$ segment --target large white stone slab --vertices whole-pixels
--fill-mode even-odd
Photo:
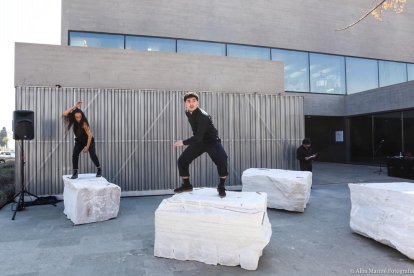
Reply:
[[[267,203],[268,208],[282,209],[290,211],[303,212],[309,200],[312,183],[312,173],[307,171],[295,171],[276,169],[251,168],[244,171],[242,175],[242,191],[259,192],[264,192],[268,194]]]
[[[350,219],[350,226],[353,231],[360,234],[392,247],[396,249],[411,259],[414,259],[414,183],[402,182],[396,182],[392,183],[382,183],[358,184],[350,183],[349,186],[352,205]]]
[[[64,187],[63,197],[64,199],[64,213],[75,225],[103,221],[117,217],[119,209],[121,191],[120,187],[107,181],[104,177],[96,177],[95,174],[79,174],[78,179],[70,179],[71,175],[63,175]]]
[[[243,269],[252,270],[257,269],[259,259],[265,246],[269,243],[272,232],[270,223],[267,214],[266,193],[236,192],[227,191],[227,196],[223,198],[218,197],[216,189],[208,188],[202,188],[189,192],[178,194],[168,199],[164,199],[155,212],[155,235],[154,256],[182,260],[194,260],[214,265],[218,264],[230,266],[240,265]]]

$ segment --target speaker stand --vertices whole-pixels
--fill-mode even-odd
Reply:
[[[383,170],[382,169],[382,160],[380,155],[378,158],[378,154],[379,152],[382,148],[384,141],[385,140],[381,140],[378,146],[378,147],[373,154],[373,161],[375,161],[375,159],[379,160],[379,170],[373,172],[375,173],[382,174]]]
[[[35,195],[27,191],[25,187],[24,180],[24,167],[25,163],[24,156],[24,150],[23,141],[25,140],[20,140],[21,141],[20,164],[20,191],[13,197],[13,201],[17,203],[14,213],[12,217],[12,220],[14,220],[16,215],[17,211],[21,211],[25,210],[25,207],[30,205],[30,203],[25,204],[24,197],[26,194],[35,198],[38,199],[38,196]],[[16,202],[16,197],[19,197],[18,201]]]
[[[382,174],[383,173],[382,166],[382,161],[383,160],[379,159],[379,168],[376,172],[375,170],[374,173]]]

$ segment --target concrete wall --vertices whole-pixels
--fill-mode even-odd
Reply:
[[[15,86],[54,86],[58,84],[65,87],[87,87],[100,88],[149,89],[184,90],[209,91],[283,93],[283,68],[280,62],[185,54],[170,53],[140,52],[128,50],[77,47],[16,43],[15,80]],[[348,116],[410,108],[414,107],[414,81],[403,83],[345,96],[339,95],[303,93],[286,93],[290,95],[300,96],[304,98],[304,114],[314,116]]]
[[[63,190],[62,175],[72,173],[71,155],[74,144],[72,129],[68,133],[61,119],[62,112],[78,100],[83,102],[82,108],[88,118],[95,140],[97,154],[101,161],[104,177],[112,183],[118,184],[125,195],[141,195],[170,193],[180,183],[177,166],[177,159],[185,148],[173,148],[174,141],[192,136],[191,128],[185,115],[182,91],[79,88],[30,87],[16,87],[16,109],[28,109],[34,111],[35,138],[25,143],[26,161],[25,171],[27,188],[32,192],[39,195],[61,194]],[[200,106],[210,114],[228,156],[229,172],[226,186],[241,187],[241,175],[247,168],[276,168],[293,170],[298,169],[296,150],[304,136],[303,98],[291,96],[267,95],[256,93],[238,93],[200,92]],[[206,153],[193,162],[190,168],[191,178],[196,187],[215,187],[218,182],[217,169]],[[80,173],[94,172],[95,168],[88,155],[82,154],[80,158]],[[19,184],[19,147],[16,147],[16,184]]]
[[[347,31],[334,31],[355,21],[371,7],[372,2],[359,0],[305,1],[229,0],[225,1],[211,0],[188,1],[182,0],[167,1],[129,0],[97,1],[62,0],[62,44],[67,46],[68,30],[145,35],[224,42],[301,50],[410,62],[414,62],[414,51],[411,51],[414,40],[412,33],[414,26],[414,3],[407,1],[404,12],[400,15],[390,11],[384,13],[382,22],[376,20],[371,16]],[[339,95],[300,93],[293,93],[304,97],[304,111],[305,115],[324,116],[343,116],[396,109],[401,109],[414,106],[412,102],[405,99],[414,93],[390,86],[374,90],[370,92],[354,94],[349,96]],[[372,95],[377,92],[381,94]]]
[[[354,115],[381,112],[388,111],[406,109],[414,107],[414,81],[413,81],[403,83],[371,90],[346,96],[345,100],[346,110],[346,114],[350,116]]]
[[[283,66],[280,62],[186,54],[151,52],[141,52],[129,50],[77,47],[16,43],[15,60],[15,86],[54,86],[58,84],[65,87],[122,88],[127,89],[153,89],[209,91],[245,92],[284,93]]]
[[[161,0],[157,1],[143,0],[114,0],[110,1],[92,0],[62,0],[62,44],[67,45],[68,30],[89,31],[145,35],[204,40],[255,45],[322,52],[345,55],[414,62],[414,52],[412,48],[414,37],[412,33],[414,26],[414,3],[408,0],[403,14],[385,12],[382,23],[371,16],[347,31],[334,31],[352,23],[362,16],[371,7],[372,1],[367,0],[293,1],[245,0],[199,0],[195,1],[181,0]]]
[[[291,95],[300,96],[304,97],[304,115],[321,116],[346,116],[345,101],[345,95],[316,94],[308,93],[298,93],[288,92],[287,95]]]
[[[396,110],[408,109],[414,107],[414,81],[410,81],[404,83],[383,87],[349,95],[335,95],[323,94],[301,93],[294,93],[288,92],[287,95],[304,96],[304,114],[312,116],[349,116],[372,113],[382,112]]]

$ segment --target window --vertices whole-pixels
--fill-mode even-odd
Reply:
[[[307,52],[294,51],[286,50],[275,49],[271,49],[272,60],[276,61],[280,61],[284,63],[284,73],[285,91],[305,92],[309,92],[309,61]]]
[[[123,49],[131,49],[144,51],[178,52],[221,56],[225,56],[279,61],[284,63],[284,75],[285,91],[342,94],[351,94],[376,88],[414,80],[414,64],[408,63],[358,58],[291,50],[273,49],[263,47],[221,43],[168,38],[114,34],[94,33],[69,31],[69,46],[114,48]]]
[[[380,60],[379,63],[379,81],[380,87],[386,86],[394,84],[401,83],[407,81],[407,76],[406,65],[405,63],[397,62],[384,61]]]
[[[364,116],[350,117],[350,123],[351,127],[350,129],[351,151],[351,160],[354,162],[373,162],[373,147],[372,143],[373,137],[372,129],[373,125],[372,115],[362,115]]]
[[[212,55],[221,56],[225,56],[225,44],[220,43],[208,42],[197,41],[183,40],[177,40],[177,52],[193,53],[198,54]]]
[[[344,56],[327,55],[323,54],[309,53],[310,63],[310,74],[311,92],[341,94],[345,94],[345,73]]]
[[[412,110],[403,111],[403,122],[404,146],[403,151],[407,154],[412,155],[410,156],[414,157],[414,109],[410,109]]]
[[[346,57],[346,68],[347,90],[347,94],[351,94],[372,89],[378,88],[378,61],[374,60],[359,58]]]
[[[414,109],[401,112],[391,112],[374,114],[355,117],[350,117],[350,125],[351,151],[352,161],[374,162],[378,162],[388,156],[397,156],[401,152],[412,157],[414,153]]]
[[[128,36],[126,36],[126,49],[132,49],[144,51],[151,51],[172,52],[176,52],[176,40],[174,39],[158,38],[150,37]]]
[[[74,32],[70,32],[69,36],[70,46],[94,47],[116,48],[123,49],[124,47],[124,36],[122,35],[102,34],[92,33]]]
[[[249,46],[238,45],[228,44],[227,47],[227,55],[230,56],[235,57],[250,58],[259,59],[270,60],[270,49],[268,48]]]
[[[414,64],[407,64],[407,69],[408,81],[414,80]]]
[[[374,154],[377,150],[377,156],[394,156],[399,154],[402,150],[402,112],[391,112],[387,113],[373,114],[373,142]]]

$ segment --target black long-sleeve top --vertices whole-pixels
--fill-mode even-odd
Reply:
[[[188,145],[196,143],[210,143],[215,142],[220,140],[218,136],[218,132],[213,123],[210,115],[202,109],[198,108],[191,113],[187,111],[186,115],[191,126],[193,132],[193,136],[183,141],[183,145]]]
[[[312,149],[310,147],[307,149],[302,145],[297,149],[297,152],[296,156],[297,160],[302,161],[300,162],[311,163],[313,159],[305,160],[305,157],[309,157],[312,156]]]

